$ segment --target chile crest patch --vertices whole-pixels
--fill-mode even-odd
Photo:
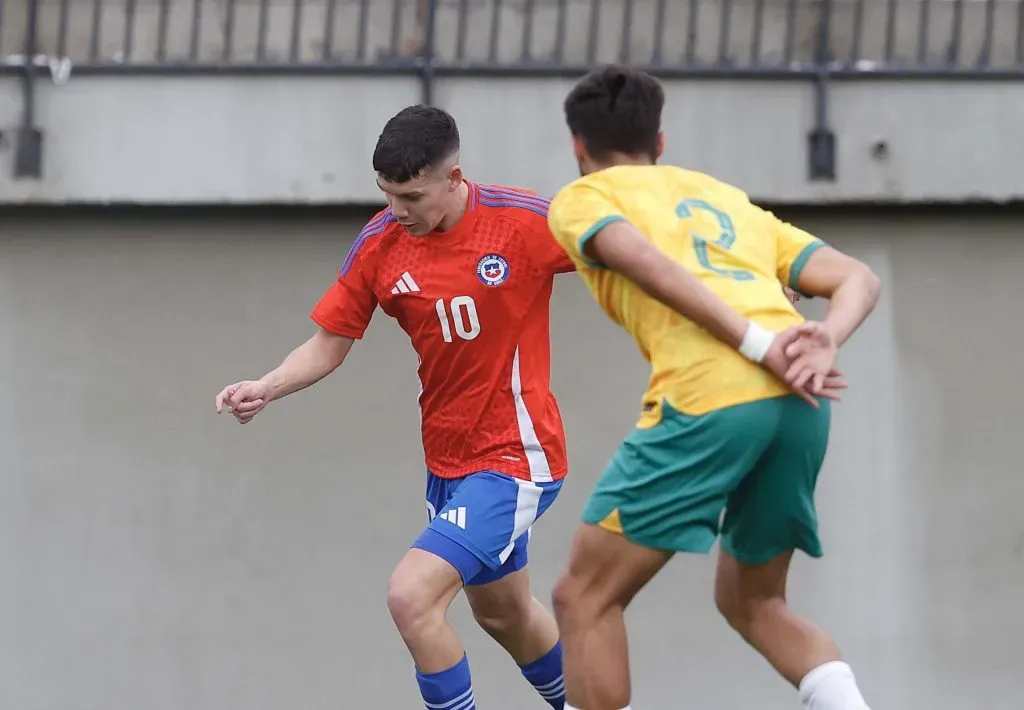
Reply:
[[[498,254],[487,254],[478,261],[477,268],[477,273],[478,277],[485,286],[492,287],[500,286],[508,279],[509,273],[509,265],[506,259]]]

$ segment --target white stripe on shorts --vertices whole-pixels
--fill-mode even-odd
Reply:
[[[499,555],[500,564],[504,564],[514,550],[515,542],[519,537],[530,530],[538,515],[540,499],[544,489],[530,481],[516,480],[518,486],[514,525],[510,540],[508,544]]]

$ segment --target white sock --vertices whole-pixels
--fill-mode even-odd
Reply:
[[[849,665],[840,661],[833,661],[821,665],[811,670],[801,681],[798,692],[800,701],[807,710],[870,710],[861,694]]]

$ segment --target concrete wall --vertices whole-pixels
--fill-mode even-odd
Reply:
[[[0,203],[362,203],[380,198],[370,177],[369,155],[382,123],[398,109],[422,98],[416,78],[292,77],[99,77],[72,73],[68,84],[39,83],[37,121],[46,134],[43,180],[13,179],[13,134],[23,111],[19,82],[0,78],[0,178]],[[1006,201],[1023,198],[1024,96],[1018,80],[971,83],[867,81],[833,83],[828,114],[838,141],[838,179],[834,184],[809,182],[807,136],[814,125],[814,93],[810,82],[698,81],[670,81],[665,121],[670,140],[667,158],[732,180],[758,198],[781,203]],[[481,180],[524,184],[549,194],[575,176],[559,106],[571,83],[563,80],[493,80],[441,78],[434,100],[457,115],[465,136],[464,163]],[[338,0],[333,35],[323,32],[327,5],[323,0],[303,2],[296,44],[300,61],[319,62],[329,38],[335,60],[351,63],[415,55],[422,41],[422,3],[405,2],[394,44],[392,2],[371,2],[364,55],[357,40],[359,2]],[[159,4],[139,1],[130,24],[120,4],[104,4],[95,57],[91,56],[93,3],[73,1],[64,42],[59,36],[59,2],[44,2],[40,23],[40,52],[82,62],[152,61],[157,47]],[[740,67],[759,62],[774,66],[811,61],[817,43],[817,4],[795,4],[790,57],[788,0],[765,0],[760,50],[751,58],[757,4],[751,0],[731,3],[726,57]],[[963,8],[959,63],[973,65],[985,47],[987,8],[994,8],[990,65],[1004,69],[1016,62],[1017,3],[931,3],[926,62],[945,65],[955,6]],[[837,0],[831,43],[836,60],[862,59],[862,67],[886,58],[887,3],[866,3],[858,49],[855,0]],[[229,3],[219,0],[202,4],[196,57],[205,62],[222,61]],[[557,17],[553,0],[537,0],[530,30],[530,59],[550,62],[556,55]],[[604,62],[620,58],[624,4],[603,2],[593,59]],[[268,16],[267,55],[270,60],[287,59],[292,39],[293,0],[272,0]],[[696,24],[695,61],[718,62],[723,6],[702,2]],[[495,60],[519,62],[526,26],[522,3],[504,3]],[[635,0],[628,59],[649,62],[655,49],[654,0]],[[188,59],[192,33],[192,0],[170,1],[166,49],[170,60]],[[489,59],[491,2],[473,0],[462,58],[469,62]],[[570,1],[563,62],[588,62],[589,0]],[[260,3],[235,3],[232,57],[244,62],[254,58]],[[894,63],[917,61],[919,3],[903,1],[896,14]],[[678,64],[686,55],[689,3],[668,3],[662,60]],[[445,1],[438,18],[438,56],[446,63],[459,61],[458,2]],[[7,6],[0,31],[0,54],[20,52],[25,7]]]
[[[350,213],[217,215],[8,214],[0,227],[0,692],[0,707],[22,710],[254,710],[417,707],[412,670],[383,605],[387,573],[424,524],[413,355],[403,334],[381,314],[343,369],[312,390],[276,404],[246,428],[212,414],[213,395],[222,384],[263,373],[313,330],[306,312],[330,281],[360,221]],[[871,264],[885,281],[884,300],[841,357],[853,387],[835,411],[834,435],[819,494],[826,558],[818,564],[799,558],[791,589],[793,603],[832,630],[857,670],[873,707],[1012,710],[1024,691],[1020,668],[1020,590],[1024,582],[1024,483],[1019,466],[1019,313],[1024,214],[1012,212],[875,212],[785,214]],[[563,495],[535,532],[532,554],[536,593],[547,600],[586,495],[605,461],[633,423],[647,371],[630,341],[601,315],[574,275],[559,278],[553,303],[553,376],[568,428],[573,473]],[[711,599],[712,558],[677,558],[642,596],[630,616],[637,707],[793,708],[796,699],[716,617]],[[494,710],[540,707],[510,661],[471,624],[462,602],[452,616],[471,651],[479,701]]]
[[[15,203],[363,203],[380,200],[369,163],[375,139],[388,116],[420,98],[415,79],[321,78],[170,79],[86,77],[61,86],[41,85],[37,119],[47,134],[43,180],[13,180],[13,141],[0,147],[0,200]],[[670,82],[665,120],[670,141],[665,160],[704,170],[739,185],[757,198],[782,203],[967,201],[1024,199],[1024,94],[1018,83],[864,82],[837,84],[832,91],[831,121],[838,138],[838,179],[834,184],[807,180],[807,133],[813,126],[813,88],[804,82]],[[559,106],[571,84],[567,81],[450,79],[439,82],[435,101],[458,117],[463,135],[463,165],[476,180],[525,185],[549,195],[577,175]],[[0,126],[10,130],[19,122],[20,101],[16,82],[0,80]],[[875,147],[885,144],[888,153],[878,158]]]

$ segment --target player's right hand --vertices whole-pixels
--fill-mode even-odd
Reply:
[[[848,387],[843,372],[834,367],[835,349],[830,337],[827,343],[822,341],[823,335],[817,329],[795,326],[777,334],[762,363],[768,369],[789,386],[791,390],[815,408],[819,407],[818,396],[839,402],[841,391]]]
[[[799,337],[785,348],[786,355],[791,359],[791,364],[786,376],[786,381],[795,386],[808,385],[812,393],[820,393],[824,386],[824,382],[828,372],[833,369],[839,351],[832,334],[823,323],[809,321],[797,327]]]
[[[238,422],[243,424],[247,423],[269,403],[271,394],[269,384],[259,381],[241,381],[228,386],[221,390],[218,394],[215,401],[217,414],[222,413],[225,408],[235,417]]]

